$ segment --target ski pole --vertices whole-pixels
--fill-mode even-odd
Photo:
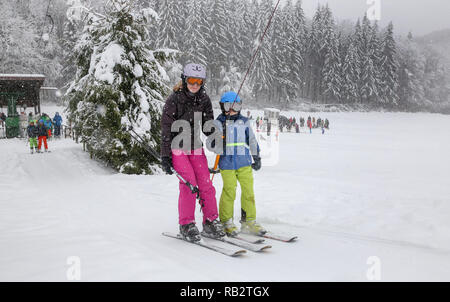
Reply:
[[[218,173],[217,170],[218,164],[220,159],[220,155],[217,155],[215,159],[215,161],[212,175],[211,180],[212,181],[213,181],[215,174]]]

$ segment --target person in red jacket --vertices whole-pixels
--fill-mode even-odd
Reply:
[[[310,129],[310,133],[312,133],[312,126],[311,117],[308,117],[307,123],[307,127]]]

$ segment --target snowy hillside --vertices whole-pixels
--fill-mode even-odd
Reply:
[[[268,240],[273,246],[271,250],[259,254],[250,252],[239,258],[231,258],[187,243],[162,236],[163,231],[177,232],[178,182],[175,177],[166,175],[134,176],[115,173],[89,158],[80,145],[69,139],[48,142],[51,153],[30,155],[25,140],[13,139],[0,141],[0,281],[67,281],[68,257],[79,257],[82,281],[366,281],[371,257],[380,259],[381,281],[450,281],[450,181],[449,138],[450,116],[430,114],[342,113],[314,113],[310,115],[330,119],[331,130],[322,135],[320,131],[280,134],[280,161],[276,166],[264,167],[255,174],[255,189],[259,221],[267,228],[280,233],[299,235],[299,241],[287,244]],[[219,199],[222,186],[221,177],[217,176],[214,182]],[[284,112],[285,116],[308,117],[306,113]],[[59,108],[42,108],[51,116]],[[201,213],[197,210],[197,220],[200,224]],[[235,212],[239,213],[239,200]]]

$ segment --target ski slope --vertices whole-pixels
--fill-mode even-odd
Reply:
[[[274,232],[299,235],[300,239],[292,244],[267,240],[274,248],[262,253],[249,252],[240,258],[233,258],[190,244],[160,235],[163,231],[177,232],[177,216],[178,182],[174,176],[163,175],[143,176],[119,174],[90,159],[81,146],[68,139],[49,141],[50,153],[31,155],[25,141],[20,139],[0,140],[0,281],[68,281],[68,273],[72,267],[71,257],[78,259],[82,281],[369,281],[368,272],[373,272],[373,258],[377,261],[380,281],[450,281],[450,163],[449,116],[432,114],[380,113],[310,113],[330,120],[331,129],[323,134],[316,128],[311,135],[302,127],[302,133],[280,133],[280,157],[277,165],[265,166],[255,174],[255,189],[259,222]],[[218,174],[214,181],[218,199],[223,185]],[[58,107],[43,109],[52,117]],[[300,113],[284,111],[283,115],[299,117]],[[200,226],[201,213],[197,210],[197,220]],[[239,200],[235,205],[235,213],[239,213]]]

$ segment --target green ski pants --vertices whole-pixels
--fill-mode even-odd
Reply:
[[[39,147],[38,146],[37,138],[29,138],[30,147],[32,150],[33,146],[35,148]]]
[[[241,188],[241,203],[242,215],[241,220],[251,221],[256,219],[256,210],[253,183],[253,175],[251,166],[240,167],[238,170],[220,170],[223,181],[223,188],[219,204],[219,215],[220,221],[224,222],[233,217],[234,209],[234,203],[236,196],[237,181],[239,181]]]

